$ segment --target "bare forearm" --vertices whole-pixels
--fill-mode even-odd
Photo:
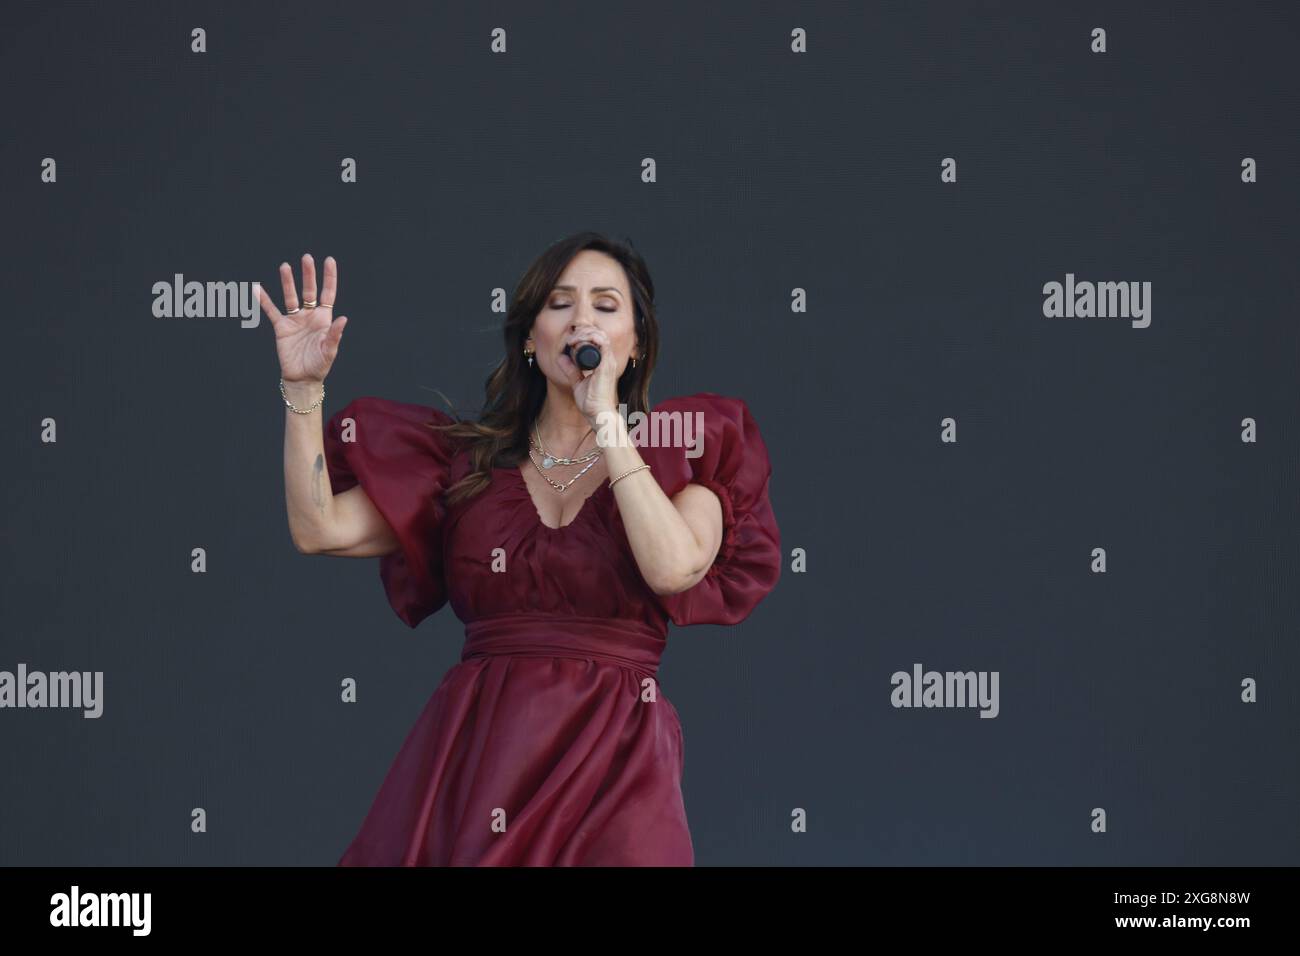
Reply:
[[[645,468],[628,475],[615,483],[613,489],[632,553],[645,581],[657,594],[676,593],[695,581],[710,559],[702,543],[673,502],[664,492],[649,469]],[[617,414],[609,433],[614,439],[603,451],[611,481],[645,463],[628,438],[626,423]]]
[[[332,518],[333,494],[324,458],[323,405],[306,414],[299,414],[286,407],[284,470],[287,513],[291,537],[296,547],[303,551],[318,551],[325,547]],[[322,384],[317,382],[285,382],[285,392],[290,402],[300,409],[309,408],[321,396]]]

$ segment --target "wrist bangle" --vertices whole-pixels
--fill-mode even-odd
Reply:
[[[319,399],[311,406],[306,409],[300,409],[294,406],[287,397],[284,380],[281,378],[279,384],[280,392],[288,409],[298,414],[309,414],[323,403],[325,395],[325,387],[322,381],[322,393]]]
[[[631,474],[644,469],[649,469],[650,465],[644,463],[636,467],[635,467],[613,479],[609,483],[611,488],[615,483]]]

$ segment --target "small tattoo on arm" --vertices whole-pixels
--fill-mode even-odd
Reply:
[[[324,499],[321,481],[324,468],[323,457],[318,454],[313,466],[312,498],[317,507],[323,514],[324,508]]]

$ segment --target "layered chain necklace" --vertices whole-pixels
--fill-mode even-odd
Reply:
[[[584,455],[574,458],[569,458],[553,455],[546,451],[541,441],[540,432],[535,421],[534,427],[535,441],[530,438],[529,458],[542,476],[557,492],[562,493],[594,466],[601,457],[602,450],[598,447]],[[586,466],[567,482],[559,483],[545,473],[556,465],[577,465],[585,462]],[[543,456],[540,465],[533,455],[533,447]],[[578,447],[584,442],[587,435],[583,435]],[[595,430],[590,428],[587,434],[591,434]]]

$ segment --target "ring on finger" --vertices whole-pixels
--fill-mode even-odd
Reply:
[[[303,305],[304,308],[313,308],[317,307],[318,303],[316,300],[304,300]]]
[[[287,315],[291,315],[301,311],[301,307],[295,307],[295,308],[288,310],[283,314]]]

